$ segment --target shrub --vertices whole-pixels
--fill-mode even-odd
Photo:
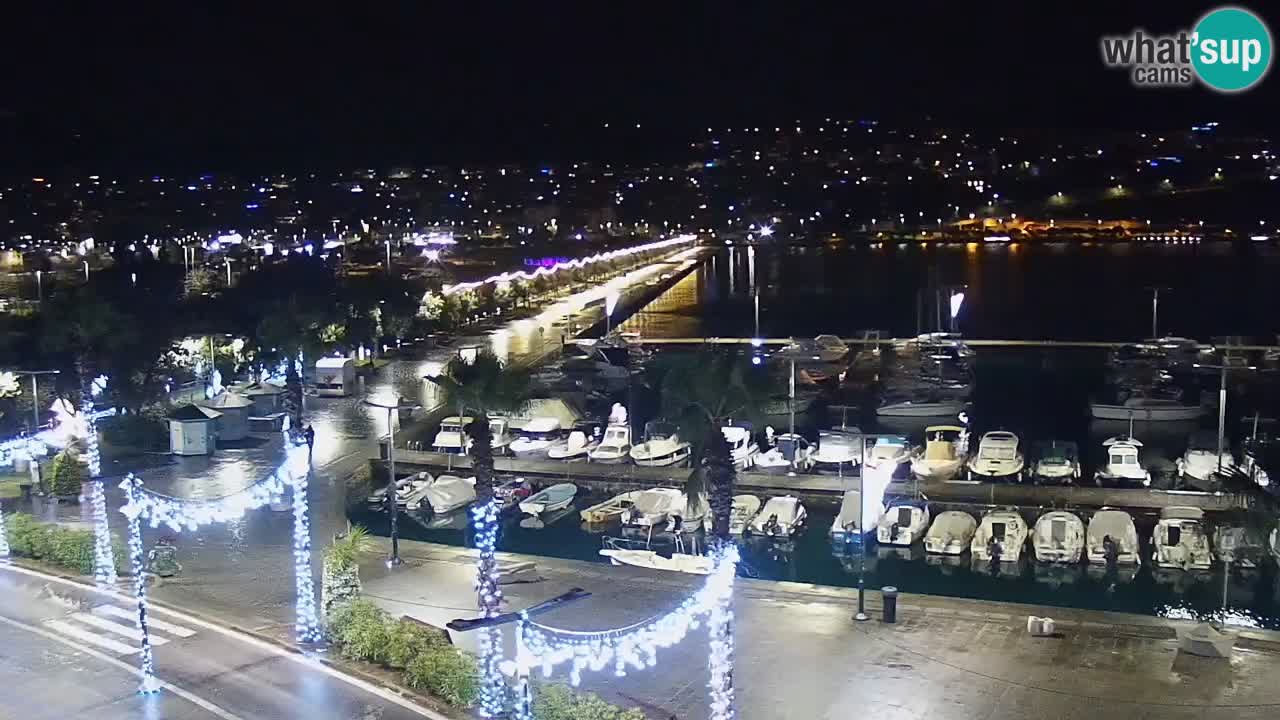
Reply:
[[[5,517],[5,523],[11,552],[14,556],[38,559],[84,575],[93,574],[95,559],[95,540],[92,531],[67,528],[38,522],[28,514],[16,513]],[[120,553],[113,542],[113,556],[119,559]]]
[[[103,418],[96,425],[101,433],[103,442],[116,447],[135,447],[144,450],[154,450],[167,449],[169,440],[167,425],[162,418],[146,413],[132,413]]]
[[[376,664],[386,663],[386,651],[392,628],[391,616],[369,600],[357,600],[336,606],[331,616],[328,629],[331,637],[339,646],[344,657]]]
[[[478,668],[474,659],[451,646],[442,646],[420,653],[410,661],[405,672],[405,678],[408,685],[413,688],[427,691],[454,706],[468,707],[473,704],[479,692]]]
[[[386,662],[391,668],[406,669],[416,656],[426,652],[451,647],[440,634],[418,624],[401,620],[390,634],[386,650]]]
[[[358,564],[360,555],[369,550],[371,544],[367,532],[363,527],[355,526],[344,537],[334,541],[325,551],[322,581],[322,608],[326,618],[332,613],[337,605],[358,599],[362,591]]]
[[[50,476],[50,485],[52,494],[61,497],[80,496],[82,482],[88,478],[87,468],[77,457],[64,450],[55,457],[51,465]]]
[[[533,705],[533,714],[536,720],[645,720],[646,716],[643,711],[636,709],[624,709],[609,703],[590,693],[578,693],[563,685],[548,684],[536,687]]]

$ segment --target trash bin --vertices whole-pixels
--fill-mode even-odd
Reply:
[[[882,595],[883,614],[882,619],[884,623],[891,624],[896,623],[896,607],[898,592],[897,588],[892,586],[886,586],[881,589]]]

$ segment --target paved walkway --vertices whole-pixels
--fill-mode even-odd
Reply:
[[[1137,616],[920,596],[903,596],[895,626],[879,622],[879,594],[869,594],[873,621],[857,625],[850,619],[857,597],[848,590],[740,578],[736,594],[739,712],[742,719],[792,719],[845,718],[866,712],[877,718],[968,719],[977,718],[1280,718],[1280,637],[1280,633],[1245,631],[1230,661],[1216,661],[1177,654],[1173,635],[1177,622]],[[544,617],[547,624],[581,631],[628,624],[672,607],[699,582],[699,578],[600,564],[503,554],[504,568],[535,567],[508,575],[504,589],[512,608],[527,606],[578,585],[592,591],[594,597]],[[393,572],[375,558],[363,570],[366,594],[390,610],[437,623],[472,614],[470,553],[456,548],[407,541],[401,545],[406,564]],[[609,673],[584,677],[584,686],[617,701],[649,708],[653,717],[706,718],[706,647],[695,632],[681,645],[660,654],[658,668],[617,679]],[[1061,638],[1035,638],[1024,632],[1027,614],[1052,615],[1059,623]]]

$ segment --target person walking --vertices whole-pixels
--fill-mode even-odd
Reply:
[[[315,432],[312,426],[309,423],[304,430],[304,435],[306,443],[308,447],[309,458],[313,451]]]

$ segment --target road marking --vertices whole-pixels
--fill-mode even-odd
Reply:
[[[81,623],[99,628],[138,641],[142,641],[142,632],[135,627],[126,626],[89,613],[75,613],[71,618]],[[159,645],[169,642],[164,638],[152,635],[151,640],[151,645]]]
[[[196,635],[195,631],[185,627],[149,617],[147,626],[161,630],[181,638],[187,638]],[[136,612],[113,605],[107,604],[94,607],[93,612],[99,615],[110,615],[136,622]]]
[[[0,615],[0,622],[41,636],[66,645],[76,650],[141,678],[143,673],[138,669],[122,661],[86,647],[80,646],[56,634]],[[217,705],[182,688],[165,681],[160,681],[160,686],[225,720],[246,720]]]
[[[210,630],[316,670],[431,720],[452,720],[450,717],[418,704],[391,691],[342,672],[323,663],[314,657],[287,650],[253,636],[229,629],[184,612],[153,605],[149,609],[181,620],[186,623]],[[135,599],[116,590],[105,590],[86,584],[16,565],[7,565],[2,569],[75,588],[87,593],[95,593],[128,603]],[[56,635],[0,616],[0,621],[47,636],[126,669],[141,677],[140,671],[120,661],[87,648],[81,648]],[[172,689],[175,693],[218,714],[226,720],[243,720],[192,694],[168,683],[163,683],[164,687]]]
[[[102,636],[60,620],[49,620],[42,623],[47,627],[69,637],[79,640],[122,655],[130,655],[140,651],[140,647],[127,645],[111,638]]]

